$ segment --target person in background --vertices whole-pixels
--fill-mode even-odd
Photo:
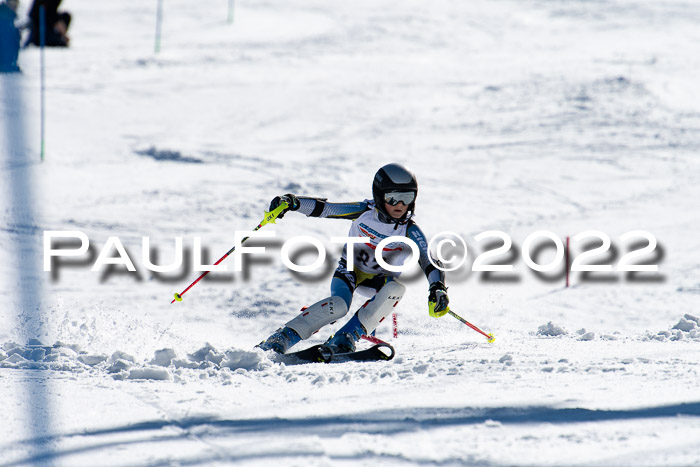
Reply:
[[[19,72],[20,69],[17,63],[20,43],[20,33],[15,25],[15,21],[17,16],[18,0],[8,0],[0,4],[0,72]]]
[[[66,47],[69,45],[70,39],[67,33],[71,20],[71,15],[67,12],[58,10],[61,0],[34,0],[28,15],[29,21],[30,33],[25,45],[33,44],[39,47],[41,38],[40,29],[40,8],[42,5],[45,9],[45,46]]]

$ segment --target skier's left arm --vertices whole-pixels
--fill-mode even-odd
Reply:
[[[423,232],[415,223],[411,222],[407,229],[407,236],[416,243],[420,251],[419,264],[423,270],[430,285],[428,303],[430,316],[437,317],[444,316],[449,310],[448,306],[449,300],[445,283],[445,272],[435,266],[441,266],[440,261],[432,257],[428,248],[428,243]]]

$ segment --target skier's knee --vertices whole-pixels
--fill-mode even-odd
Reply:
[[[353,291],[346,281],[338,277],[334,277],[331,282],[331,295],[336,296],[342,298],[345,302],[348,310],[352,301]]]
[[[344,299],[338,296],[332,296],[319,301],[304,310],[299,315],[285,325],[297,332],[302,339],[307,339],[313,334],[325,326],[341,318],[346,315],[348,311],[348,307]]]
[[[377,327],[391,312],[401,299],[406,290],[405,286],[397,281],[391,281],[382,287],[377,293],[374,298],[365,304],[358,312],[358,317],[365,330],[369,333],[373,332]]]

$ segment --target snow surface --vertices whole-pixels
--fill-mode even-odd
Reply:
[[[156,2],[71,0],[63,3],[74,14],[69,50],[47,50],[46,162],[39,164],[39,50],[21,51],[22,75],[0,75],[1,220],[0,227],[0,465],[226,465],[432,464],[447,465],[700,465],[700,234],[700,111],[699,4],[685,1],[360,1],[342,3],[314,0],[235,2],[234,24],[226,24],[228,2],[166,1],[161,53],[153,55]],[[180,304],[168,302],[197,276],[191,269],[192,237],[201,236],[211,262],[232,247],[233,231],[253,229],[273,195],[289,192],[344,201],[368,198],[373,172],[394,160],[409,165],[419,176],[418,221],[429,237],[447,229],[463,236],[471,249],[468,264],[447,276],[452,309],[496,338],[494,345],[449,316],[436,320],[428,317],[426,280],[415,273],[398,310],[399,338],[384,324],[377,334],[397,347],[393,362],[290,365],[278,364],[253,346],[306,305],[326,296],[338,248],[326,239],[347,234],[348,222],[291,215],[264,229],[278,233],[267,258],[256,259],[245,273],[219,273],[195,286]],[[638,228],[654,234],[660,246],[644,260],[660,264],[659,274],[575,273],[566,289],[563,274],[534,275],[519,256],[524,239],[536,230],[549,230],[564,238],[592,228],[608,234],[617,250],[607,261],[614,264],[629,247],[617,237]],[[328,269],[316,274],[294,275],[278,259],[281,242],[296,235],[315,235],[329,246]],[[473,236],[496,228],[514,239],[513,273],[485,275],[469,271],[475,255],[486,248]],[[91,239],[90,257],[66,259],[54,273],[43,272],[43,231],[80,230]],[[141,238],[148,235],[162,265],[173,260],[175,237],[182,236],[190,269],[157,276],[143,267]],[[89,271],[110,236],[120,237],[139,271]],[[311,337],[310,343],[322,342],[338,324]]]

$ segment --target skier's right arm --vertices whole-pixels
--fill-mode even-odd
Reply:
[[[368,201],[349,203],[328,203],[325,198],[299,197],[292,194],[285,194],[287,195],[278,196],[273,199],[270,205],[270,211],[274,210],[283,201],[287,203],[289,207],[279,217],[283,217],[284,213],[288,211],[297,211],[309,217],[338,218],[354,220],[367,210],[369,205]]]

